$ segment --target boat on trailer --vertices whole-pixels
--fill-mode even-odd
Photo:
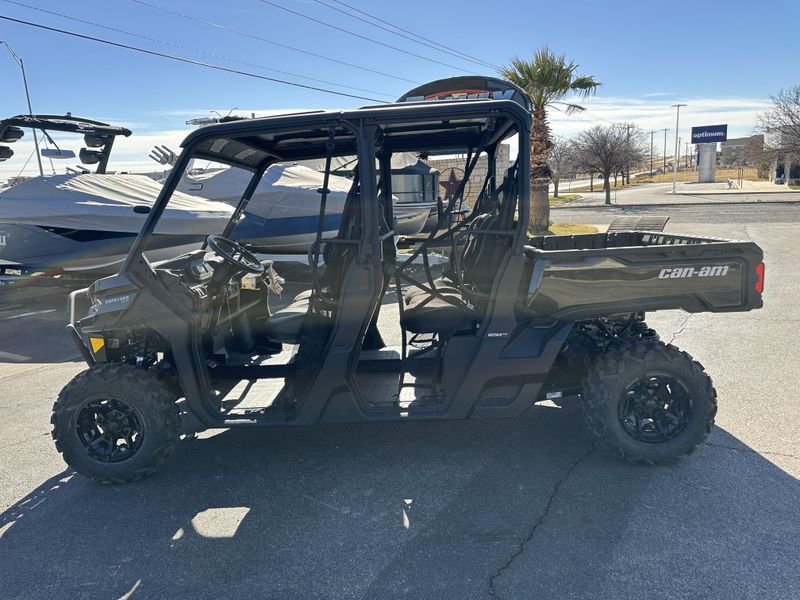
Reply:
[[[82,166],[67,169],[65,174],[42,175],[25,179],[19,178],[0,192],[0,273],[6,283],[19,276],[37,272],[78,275],[115,271],[133,243],[157,197],[161,186],[149,176],[107,172],[111,150],[117,137],[132,135],[130,130],[98,121],[68,115],[21,115],[0,121],[0,144],[12,144],[23,138],[25,129],[41,132],[47,149],[40,152],[42,156],[52,159],[78,159]],[[183,194],[172,210],[148,250],[147,257],[155,261],[176,251],[199,247],[210,230],[229,219],[234,210],[226,203],[209,201]],[[82,134],[84,146],[78,153],[60,148],[49,132]],[[0,155],[6,160],[14,155],[13,148],[0,145]]]
[[[88,119],[67,115],[23,115],[0,121],[0,143],[12,144],[24,136],[24,128],[41,132],[57,150],[41,153],[48,158],[76,158],[75,152],[60,149],[47,131],[83,134],[85,145],[77,155],[82,165],[63,174],[45,175],[20,180],[0,192],[0,276],[7,282],[34,272],[80,276],[114,272],[123,260],[157,198],[161,184],[151,175],[107,172],[110,155],[116,137],[131,135],[131,130]],[[341,225],[342,211],[353,180],[331,173],[326,181],[323,174],[307,165],[291,163],[272,165],[259,182],[247,211],[242,216],[232,238],[271,258],[305,257],[316,236],[320,215],[320,192],[326,184],[328,190],[323,232],[324,237],[334,236]],[[216,168],[187,172],[178,186],[178,201],[171,205],[145,255],[157,261],[178,251],[187,251],[201,246],[207,234],[229,219],[241,194],[253,174],[241,169]],[[431,206],[404,202],[395,199],[394,231],[399,237],[419,234],[430,220]],[[0,158],[7,159],[15,154],[9,146],[0,146]],[[97,165],[92,173],[89,165]]]

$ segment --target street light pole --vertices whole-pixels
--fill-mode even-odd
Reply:
[[[20,68],[21,69],[26,97],[29,114],[33,118],[33,113],[25,70],[23,60],[18,56],[7,42],[0,40],[0,44],[6,47],[6,48]],[[38,141],[38,137],[36,133],[36,129],[32,128],[37,159],[40,176],[43,176],[43,170],[39,147]]]
[[[687,105],[685,104],[677,104],[670,106],[676,108],[676,121],[675,144],[675,154],[673,162],[673,187],[672,191],[674,195],[676,193],[677,173],[678,163],[679,143],[679,121],[680,107]]]

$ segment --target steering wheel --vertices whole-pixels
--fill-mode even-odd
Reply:
[[[213,253],[223,259],[224,262],[240,271],[259,275],[265,273],[265,268],[257,258],[249,251],[237,243],[219,235],[209,235],[206,240],[209,248]]]

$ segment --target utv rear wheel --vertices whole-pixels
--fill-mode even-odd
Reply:
[[[583,406],[587,424],[603,446],[619,457],[634,463],[667,464],[689,454],[706,439],[713,425],[717,407],[716,393],[708,376],[701,365],[688,354],[662,342],[650,340],[635,340],[611,348],[594,359],[584,383]]]
[[[154,472],[172,453],[179,437],[179,418],[175,395],[164,381],[145,371],[128,365],[102,364],[82,372],[63,388],[54,406],[51,420],[56,447],[68,465],[84,476],[103,483],[122,483],[138,480]]]

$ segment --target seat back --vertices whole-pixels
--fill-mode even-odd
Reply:
[[[513,230],[513,219],[515,203],[511,201],[516,189],[516,170],[512,167],[498,191],[493,211],[477,216],[461,235],[467,238],[460,257],[460,272],[458,276],[469,299],[474,301],[488,294],[503,258],[510,248],[511,237],[505,233]]]

